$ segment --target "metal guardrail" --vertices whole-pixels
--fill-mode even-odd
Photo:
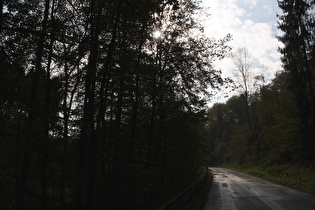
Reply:
[[[184,204],[184,203],[191,194],[196,187],[206,178],[208,174],[208,169],[205,174],[199,179],[190,186],[176,196],[172,199],[166,204],[162,207],[158,209],[160,210],[164,210],[179,209],[177,210],[181,209],[182,204]]]

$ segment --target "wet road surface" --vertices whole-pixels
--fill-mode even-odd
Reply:
[[[210,168],[214,176],[213,181],[204,210],[282,210],[315,210],[315,196],[290,188],[242,173],[227,169],[219,168]]]

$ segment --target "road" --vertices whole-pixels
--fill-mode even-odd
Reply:
[[[214,176],[213,182],[210,190],[208,194],[208,198],[204,210],[266,210],[270,209],[277,210],[315,210],[315,196],[290,188],[264,180],[253,176],[227,169],[219,168],[210,168]]]

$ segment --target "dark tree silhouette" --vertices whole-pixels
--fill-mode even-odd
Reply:
[[[280,7],[283,11],[283,15],[279,17],[280,20],[278,26],[285,34],[278,39],[285,45],[280,51],[283,55],[282,59],[285,71],[289,72],[290,78],[290,85],[295,94],[296,102],[299,109],[299,115],[304,135],[304,144],[306,156],[313,156],[314,152],[314,147],[313,143],[314,139],[314,113],[315,97],[314,86],[315,82],[314,77],[314,69],[311,64],[314,60],[314,49],[313,45],[314,39],[314,2],[306,0],[285,0],[283,1],[278,1]]]
[[[220,72],[215,70],[212,65],[213,58],[224,58],[228,50],[225,44],[230,39],[229,35],[221,40],[208,39],[202,32],[202,27],[193,18],[201,10],[198,1],[131,0],[121,1],[42,0],[38,1],[1,1],[0,28],[1,32],[0,59],[1,64],[0,79],[0,136],[0,166],[5,169],[0,172],[1,187],[0,209],[127,209],[155,208],[171,195],[181,190],[199,175],[201,164],[201,148],[205,101],[202,95],[210,96],[207,91],[209,86],[215,88],[222,84]],[[158,29],[161,36],[154,38],[153,34]]]

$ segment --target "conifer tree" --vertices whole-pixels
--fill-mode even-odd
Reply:
[[[278,28],[282,30],[284,34],[278,38],[285,45],[280,50],[285,71],[289,72],[290,78],[290,87],[294,92],[297,105],[299,109],[299,115],[304,135],[304,147],[306,152],[306,156],[313,156],[314,149],[313,142],[314,140],[315,98],[314,86],[315,82],[314,77],[314,69],[311,64],[314,60],[314,26],[314,1],[308,0],[283,0],[278,2],[279,6],[283,11],[283,15],[279,16]]]

